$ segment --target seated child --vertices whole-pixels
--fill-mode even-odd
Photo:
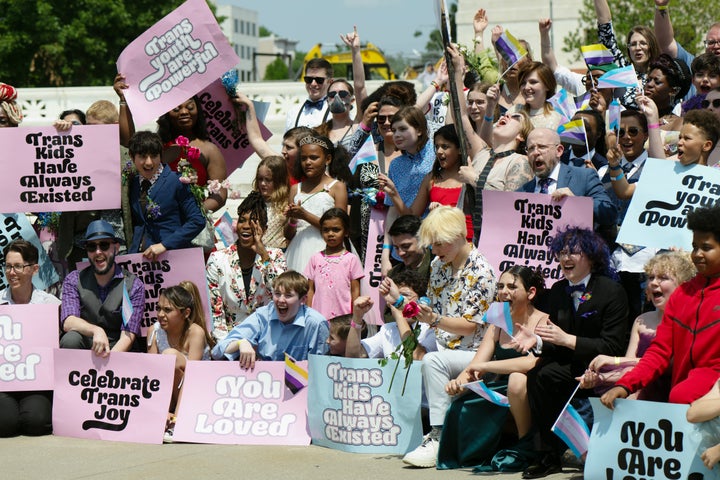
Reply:
[[[329,329],[327,320],[318,312],[306,305],[308,282],[304,276],[294,271],[287,271],[278,276],[274,282],[272,300],[268,305],[259,308],[240,324],[234,327],[230,333],[213,348],[211,354],[213,359],[239,360],[241,368],[253,369],[256,359],[276,361],[284,361],[285,352],[296,360],[307,360],[309,354],[325,354],[328,347],[327,342]]]
[[[329,320],[329,334],[327,342],[328,344],[328,355],[345,357],[347,339],[351,326],[352,314],[346,314],[333,318]]]
[[[375,335],[361,340],[360,332],[363,325],[363,317],[373,306],[372,300],[366,296],[360,296],[354,301],[353,320],[347,339],[345,356],[359,358],[388,358],[394,352],[404,339],[417,324],[417,320],[404,318],[402,311],[388,302],[395,323],[385,323]],[[379,287],[381,294],[385,295],[387,301],[389,290],[396,290],[407,302],[418,301],[419,297],[425,295],[427,283],[415,270],[406,269],[392,272],[391,277],[387,277]],[[421,323],[418,338],[418,346],[414,352],[414,359],[419,360],[429,351],[437,351],[434,331],[425,323]],[[392,298],[398,298],[397,292]]]

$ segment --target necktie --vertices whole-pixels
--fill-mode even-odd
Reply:
[[[538,181],[538,183],[540,187],[540,193],[543,194],[548,194],[549,192],[549,188],[548,190],[551,180],[551,178],[547,177],[548,178],[543,178]]]
[[[622,169],[625,175],[627,176],[633,168],[633,164],[629,162],[622,166]]]
[[[496,153],[491,149],[489,159],[481,171],[476,183],[475,194],[475,205],[473,213],[473,225],[475,240],[479,239],[482,226],[483,206],[483,201],[482,192],[487,181],[488,176],[497,160],[512,154],[516,152],[514,150],[510,150]]]
[[[147,216],[148,192],[151,186],[151,182],[147,179],[142,179],[140,186],[140,193],[139,200],[141,211],[144,216]]]

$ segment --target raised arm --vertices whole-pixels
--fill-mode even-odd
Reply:
[[[360,106],[367,97],[367,91],[365,83],[365,73],[362,59],[360,39],[357,30],[357,26],[354,26],[354,31],[345,35],[340,35],[341,40],[351,49],[352,54],[353,76],[353,84],[356,104],[358,109],[355,121],[358,122],[362,117]]]
[[[244,94],[240,92],[236,92],[236,96],[231,99],[236,109],[236,114],[238,110],[244,110],[246,118],[245,126],[250,144],[253,149],[261,159],[270,156],[280,155],[275,152],[263,138],[254,106],[253,102]]]
[[[131,111],[128,107],[123,91],[129,87],[123,74],[118,73],[114,80],[113,87],[119,98],[119,120],[120,142],[121,145],[127,147],[130,139],[135,132],[134,120],[133,120]]]
[[[611,13],[607,0],[594,0],[594,6],[598,25],[608,23],[612,20]]]
[[[558,63],[553,50],[550,38],[550,30],[552,26],[552,20],[548,18],[541,18],[538,22],[541,46],[541,54],[542,62],[548,66],[554,73],[557,68]]]
[[[669,54],[673,58],[677,57],[678,50],[674,35],[674,30],[671,21],[668,8],[669,0],[654,0],[655,5],[654,28],[655,33],[661,53]]]
[[[500,88],[499,84],[495,84],[488,89],[486,93],[487,102],[486,103],[486,112],[480,130],[480,137],[489,147],[493,148],[494,144],[493,143],[492,133],[494,125],[493,118],[493,113],[499,100],[500,94]]]
[[[463,129],[470,148],[469,155],[472,158],[481,150],[486,146],[484,141],[477,135],[468,115],[466,98],[463,94],[464,88],[463,76],[464,60],[462,55],[455,45],[450,45],[447,50],[450,54],[455,68],[455,76],[454,80],[459,97],[460,112]],[[453,112],[453,108],[449,108],[449,114]],[[453,122],[458,122],[454,118]]]
[[[489,23],[488,17],[487,17],[485,9],[480,8],[476,13],[473,19],[474,37],[474,51],[478,56],[482,53],[484,49],[483,34]]]
[[[428,88],[427,88],[417,96],[416,105],[419,108],[424,112],[428,111],[428,106],[436,92],[441,91],[443,86],[448,82],[449,78],[446,63],[443,61],[438,71],[435,79]]]

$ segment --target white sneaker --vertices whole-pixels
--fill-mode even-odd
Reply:
[[[423,443],[414,450],[405,455],[402,460],[405,463],[415,467],[426,468],[436,467],[437,457],[439,446],[439,441],[431,438],[427,435],[423,437]]]
[[[171,427],[166,430],[164,434],[163,441],[164,444],[170,444],[174,443],[174,427]]]

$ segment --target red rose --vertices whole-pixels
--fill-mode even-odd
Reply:
[[[417,316],[420,312],[420,307],[415,301],[411,301],[404,306],[402,313],[404,318],[413,318]]]

